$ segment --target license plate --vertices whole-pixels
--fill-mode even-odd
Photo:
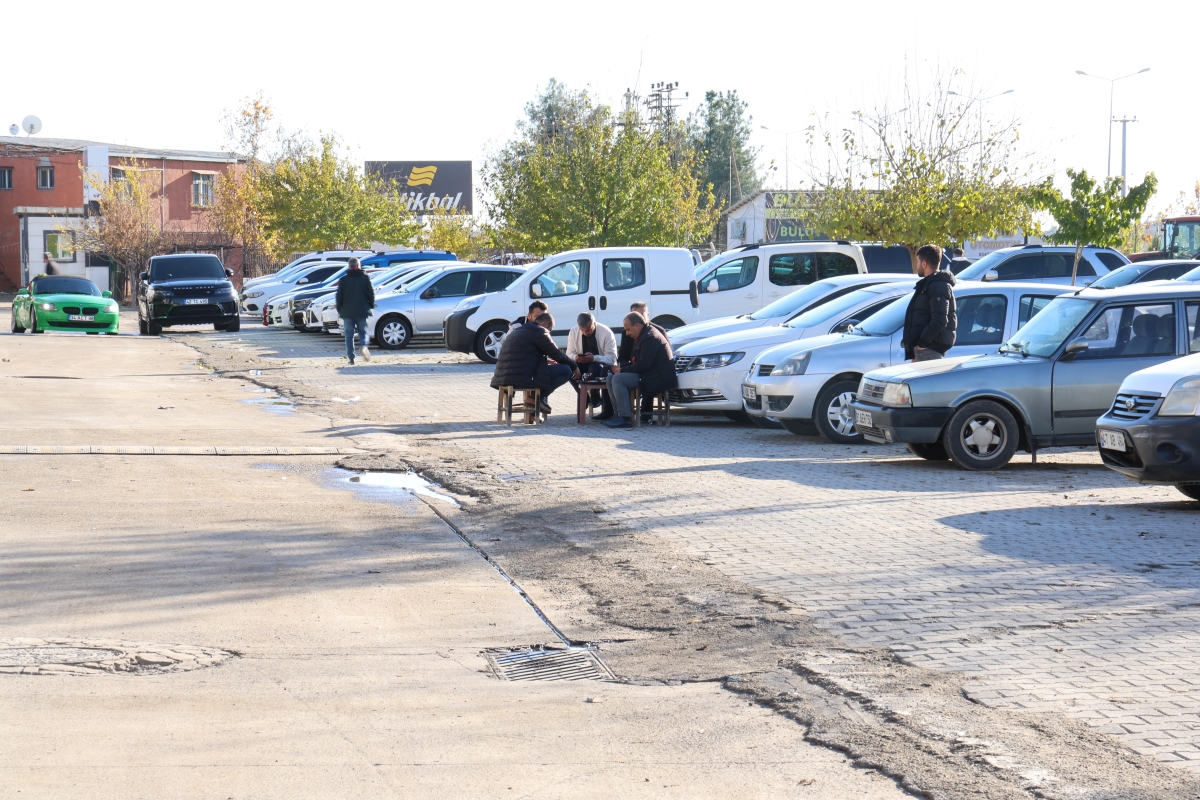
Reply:
[[[91,315],[69,315],[68,319],[71,321],[83,321],[90,322],[94,321],[95,317]]]
[[[201,298],[197,298],[195,299],[186,299],[185,302],[186,305],[195,305],[206,304],[208,303],[207,299]]]
[[[873,417],[871,412],[855,410],[855,418],[856,426],[861,427],[873,427]]]
[[[742,385],[742,394],[745,399],[750,400],[757,400],[757,394],[756,387],[749,385]]]
[[[1100,432],[1100,445],[1102,448],[1126,452],[1126,444],[1124,434],[1120,432],[1106,431],[1102,430]]]

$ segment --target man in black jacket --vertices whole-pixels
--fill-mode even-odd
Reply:
[[[346,354],[350,364],[354,365],[354,335],[357,330],[364,360],[370,362],[371,356],[368,345],[369,340],[366,328],[366,322],[375,303],[374,289],[370,279],[361,269],[359,259],[352,256],[348,261],[348,270],[339,280],[335,300],[337,312],[343,323],[345,336]]]
[[[632,411],[630,403],[630,392],[635,388],[640,388],[642,395],[646,397],[677,387],[677,378],[674,367],[673,354],[669,342],[659,327],[650,323],[642,313],[632,312],[624,318],[625,337],[633,342],[630,360],[613,366],[612,371],[607,380],[609,394],[616,411],[614,416],[603,424],[615,428],[632,428]]]
[[[513,329],[504,337],[491,382],[491,387],[497,389],[507,384],[517,388],[536,388],[541,390],[542,396],[539,402],[539,410],[546,415],[552,411],[546,400],[553,391],[571,379],[579,380],[580,376],[578,365],[555,345],[550,332],[554,326],[554,318],[548,313],[543,313],[533,322],[528,322]],[[558,362],[554,366],[547,363],[548,358]]]
[[[934,245],[925,245],[917,250],[918,272],[922,276],[915,286],[915,291],[906,311],[902,344],[905,349],[906,358],[913,361],[939,360],[955,344],[957,323],[956,304],[953,289],[956,277],[948,270],[939,270],[942,254],[941,248]]]

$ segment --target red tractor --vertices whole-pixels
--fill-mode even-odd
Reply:
[[[1134,254],[1129,257],[1132,262],[1169,259],[1191,259],[1200,257],[1200,216],[1181,216],[1164,219],[1161,238],[1163,250]]]

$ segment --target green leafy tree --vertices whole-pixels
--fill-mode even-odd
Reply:
[[[687,124],[689,141],[696,155],[695,161],[697,176],[702,184],[712,184],[714,195],[728,206],[757,190],[762,184],[755,165],[761,149],[750,147],[753,118],[747,112],[748,104],[740,98],[735,90],[724,92],[708,91],[702,104],[689,116]]]
[[[659,133],[646,128],[632,112],[615,118],[609,106],[589,104],[584,93],[571,93],[559,84],[552,84],[553,103],[544,95],[526,107],[527,120],[518,127],[519,137],[486,161],[481,178],[490,196],[486,208],[498,228],[501,245],[512,249],[541,254],[588,246],[685,246],[706,239],[715,224],[718,214],[712,190],[697,179],[690,153],[673,165],[671,152]]]
[[[1051,243],[1075,245],[1075,250],[1072,274],[1072,285],[1076,282],[1078,264],[1085,246],[1114,247],[1121,245],[1131,224],[1142,216],[1157,187],[1157,180],[1153,173],[1148,173],[1142,183],[1122,195],[1123,183],[1120,177],[1109,177],[1102,184],[1089,176],[1085,170],[1077,171],[1068,168],[1067,174],[1071,182],[1070,196],[1066,197],[1048,180],[1034,191],[1037,205],[1050,213],[1058,225],[1058,230],[1046,237]]]

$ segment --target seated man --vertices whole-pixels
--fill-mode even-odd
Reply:
[[[569,332],[566,353],[579,364],[583,375],[598,378],[606,377],[607,371],[616,361],[617,351],[616,338],[611,329],[595,320],[594,315],[589,312],[582,312],[577,318],[577,326]],[[590,393],[593,407],[597,404],[603,396],[607,418],[612,416],[609,402],[602,392],[597,390]]]
[[[644,398],[677,387],[677,379],[674,367],[672,350],[666,337],[657,326],[651,325],[643,314],[632,312],[625,317],[624,326],[626,337],[633,342],[631,361],[614,365],[608,380],[608,389],[616,410],[616,416],[604,423],[613,428],[632,428],[632,412],[630,404],[630,391],[639,387]]]
[[[532,388],[540,389],[542,394],[538,409],[543,414],[552,413],[546,399],[555,389],[572,379],[578,380],[581,376],[577,364],[556,346],[550,333],[554,325],[553,317],[547,313],[542,313],[536,318],[536,322],[528,322],[513,329],[504,337],[491,384],[492,388],[498,389],[502,386],[508,385],[523,389]],[[547,358],[555,360],[556,364],[547,364]]]
[[[509,331],[511,332],[520,326],[530,322],[535,322],[538,316],[548,312],[548,308],[545,302],[539,300],[535,300],[530,304],[527,315],[519,318],[510,325]]]

